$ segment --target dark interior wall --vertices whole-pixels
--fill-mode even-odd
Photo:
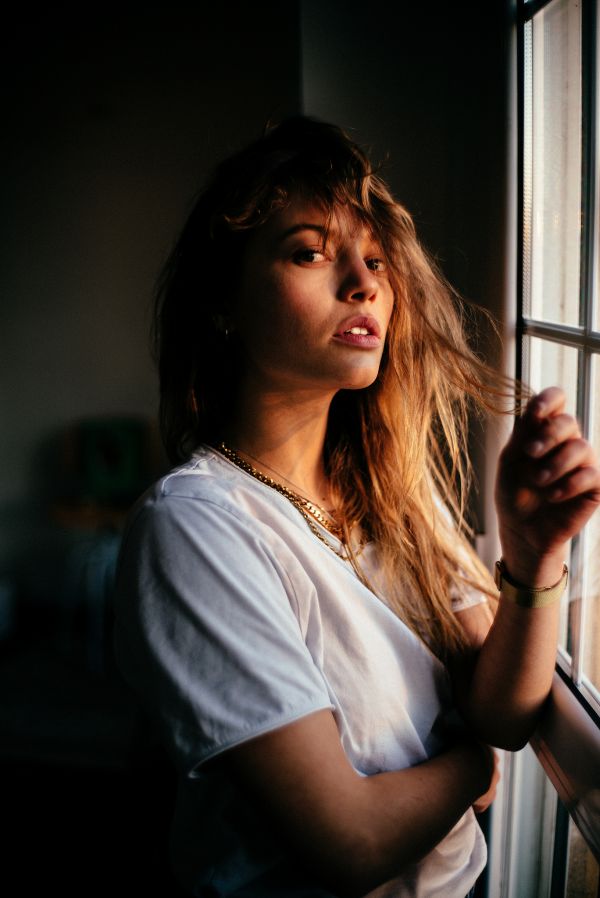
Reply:
[[[25,12],[4,22],[0,46],[0,89],[2,97],[0,287],[0,373],[2,437],[0,441],[0,575],[44,527],[40,501],[44,487],[40,455],[47,440],[79,417],[128,414],[156,416],[156,382],[148,351],[149,310],[154,282],[195,191],[217,159],[258,134],[268,117],[296,113],[300,109],[298,4],[266,2],[256,7],[241,3],[88,7],[41,7],[33,17]]]
[[[505,277],[509,57],[510,28],[508,0],[487,0],[486,4],[441,2],[381,4],[369,11],[357,0],[342,3],[305,0],[302,4],[303,96],[305,112],[336,122],[352,131],[360,143],[371,148],[373,161],[383,164],[383,173],[397,196],[414,217],[420,237],[439,262],[448,279],[466,296],[500,315],[504,299]]]
[[[199,186],[216,161],[260,133],[266,120],[300,110],[298,3],[147,3],[134,9],[131,4],[24,7],[10,19],[5,10],[0,37],[0,96],[2,112],[0,210],[0,784],[9,831],[4,841],[4,879],[20,895],[34,895],[53,887],[63,896],[179,895],[167,864],[168,827],[174,794],[173,775],[132,699],[112,668],[109,588],[118,537],[99,526],[92,532],[79,515],[66,526],[50,518],[47,500],[55,488],[47,448],[61,431],[79,419],[121,415],[156,417],[157,388],[147,340],[154,281]]]

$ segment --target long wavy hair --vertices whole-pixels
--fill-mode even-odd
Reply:
[[[223,323],[234,298],[248,234],[299,195],[319,203],[330,218],[341,208],[370,229],[384,251],[395,300],[378,377],[368,389],[339,391],[331,406],[325,452],[326,468],[340,503],[339,514],[347,547],[355,524],[378,546],[381,581],[387,603],[442,659],[466,647],[463,632],[452,611],[451,598],[472,587],[496,596],[490,577],[471,547],[471,532],[464,516],[471,475],[466,442],[471,411],[498,410],[511,386],[484,364],[468,345],[464,325],[467,310],[418,241],[411,216],[394,198],[364,152],[337,126],[298,116],[269,129],[261,138],[219,165],[211,181],[198,198],[162,274],[157,293],[154,338],[160,378],[160,423],[167,452],[174,463],[184,460],[199,443],[218,444],[226,428],[237,384],[243,373],[235,334],[227,340]]]

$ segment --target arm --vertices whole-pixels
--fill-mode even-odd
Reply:
[[[322,711],[229,750],[223,759],[253,801],[285,834],[310,865],[341,895],[363,895],[381,883],[401,873],[404,868],[420,859],[444,837],[479,795],[487,789],[493,772],[493,756],[490,750],[474,741],[466,741],[433,759],[405,770],[362,777],[352,768],[344,752],[332,713]]]
[[[494,765],[490,751],[471,739],[412,769],[365,778],[356,773],[345,754],[331,710],[328,692],[302,638],[274,559],[259,537],[247,538],[247,519],[212,502],[200,503],[181,495],[191,481],[189,477],[182,483],[168,481],[173,493],[146,504],[127,534],[127,555],[119,571],[117,644],[119,661],[129,682],[144,696],[168,731],[179,770],[188,775],[202,763],[228,766],[227,775],[236,778],[256,811],[264,810],[264,816],[325,880],[331,881],[335,894],[361,895],[426,854],[449,831],[475,799],[487,789]]]
[[[560,579],[569,539],[579,532],[600,503],[600,471],[592,447],[582,438],[576,420],[564,413],[565,395],[556,388],[548,388],[531,401],[500,458],[496,489],[496,499],[503,559],[512,579],[530,587],[551,586]],[[497,746],[513,750],[522,747],[531,736],[550,689],[555,662],[560,603],[544,608],[521,608],[500,595],[497,614],[476,659],[469,687],[462,703],[463,712],[478,737]]]

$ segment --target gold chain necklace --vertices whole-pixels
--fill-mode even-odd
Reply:
[[[312,533],[341,558],[347,561],[349,557],[346,551],[341,552],[324,537],[315,524],[312,518],[319,522],[329,532],[343,543],[343,532],[341,527],[327,518],[327,512],[319,506],[289,489],[275,480],[259,471],[241,457],[237,452],[221,442],[217,448],[222,455],[238,467],[262,483],[270,487],[285,497],[300,513],[307,523]]]
[[[278,471],[263,461],[254,457],[246,450],[243,451],[244,456],[258,463],[262,468],[266,468],[279,479],[275,481],[280,484],[283,479],[289,486],[295,489],[290,492],[298,491],[296,493],[300,498],[304,499],[311,508],[316,510],[325,517],[325,521],[333,521],[335,527],[335,514],[328,509],[309,500],[306,496],[302,494],[301,488]],[[327,527],[326,523],[323,525]]]

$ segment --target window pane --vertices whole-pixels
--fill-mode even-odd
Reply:
[[[585,572],[584,589],[585,606],[582,637],[583,647],[583,671],[599,691],[600,689],[600,512],[596,512],[589,523],[585,534],[584,551]],[[590,434],[595,450],[600,453],[600,359],[595,355],[592,360],[592,408]]]
[[[581,211],[581,39],[580,2],[576,0],[555,0],[537,14],[526,29],[525,51],[526,81],[524,118],[524,315],[559,323],[579,325]]]
[[[525,337],[523,343],[523,369],[524,377],[534,391],[538,392],[545,387],[555,385],[561,386],[565,391],[567,400],[565,409],[571,414],[576,415],[579,353],[577,349],[534,337]],[[566,596],[561,603],[561,613],[559,645],[571,657],[573,636],[578,633],[581,607],[580,596],[580,588],[573,589],[573,578],[570,577]],[[572,569],[570,544],[566,562]]]
[[[577,411],[577,390],[579,353],[577,349],[549,340],[532,337],[524,337],[524,360],[526,364],[524,374],[532,389],[537,392],[546,387],[555,385],[561,387],[566,393],[566,409],[569,414],[575,415]]]
[[[598,898],[600,881],[599,874],[599,865],[574,823],[570,820],[569,827],[568,860],[567,865],[567,878],[565,894],[571,898]]]

